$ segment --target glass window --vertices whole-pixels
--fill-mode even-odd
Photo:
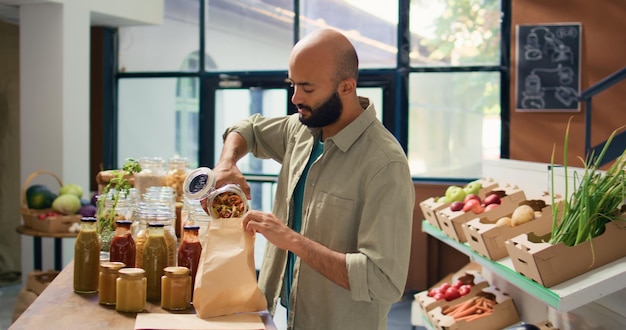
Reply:
[[[119,111],[118,128],[118,169],[122,166],[126,158],[160,157],[166,160],[174,156],[187,157],[192,168],[198,166],[198,146],[199,140],[198,109],[197,78],[152,78],[138,79],[128,78],[119,80],[118,97],[118,107]]]
[[[287,108],[287,89],[266,89],[254,88],[252,89],[224,89],[216,91],[216,107],[215,111],[216,121],[215,127],[216,127],[214,143],[215,151],[215,159],[218,160],[222,150],[223,142],[222,136],[226,129],[228,127],[240,120],[246,119],[253,114],[258,113],[268,117],[286,116]],[[246,174],[279,174],[279,164],[273,160],[261,160],[248,155],[238,162],[239,169]]]
[[[287,69],[289,55],[293,44],[293,26],[294,22],[293,1],[259,0],[204,0],[206,5],[205,34],[205,46],[207,54],[213,59],[215,66],[205,65],[206,71],[215,71],[270,70]]]
[[[354,0],[332,1],[309,0],[300,2],[300,32],[301,37],[321,28],[335,28],[345,33],[354,45],[359,55],[360,68],[387,68],[396,66],[397,44],[398,3],[390,1],[368,1]]]
[[[412,66],[456,66],[479,65],[498,65],[500,61],[501,36],[500,31],[501,17],[500,0],[412,0],[410,8],[410,60]]]
[[[500,75],[496,72],[470,72],[468,73],[411,73],[409,80],[409,126],[408,157],[412,175],[418,177],[461,178],[477,178],[482,176],[482,159],[498,159],[500,148]]]
[[[162,25],[124,27],[119,29],[118,62],[118,71],[123,72],[181,71],[198,71],[198,67],[187,66],[181,67],[185,59],[191,54],[199,51],[199,0],[164,0],[164,16]]]

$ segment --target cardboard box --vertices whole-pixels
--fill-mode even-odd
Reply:
[[[44,271],[35,270],[27,274],[26,289],[29,291],[39,296],[54,278],[61,272],[52,270]]]
[[[432,197],[423,201],[419,204],[423,214],[426,220],[432,225],[440,229],[441,229],[440,225],[437,219],[437,212],[445,208],[449,207],[451,203],[437,202],[438,197]],[[494,189],[500,185],[494,180],[486,178],[483,178],[475,181],[480,182],[482,187],[478,194],[483,199],[489,191],[490,192]]]
[[[74,215],[63,215],[52,217],[47,217],[41,220],[37,218],[32,219],[25,225],[35,230],[40,232],[49,233],[65,233],[69,232],[70,227],[75,223],[79,223],[81,219],[81,214],[76,214]]]
[[[429,312],[429,318],[434,329],[443,330],[467,330],[502,329],[520,321],[519,315],[511,297],[494,287],[487,287],[482,292],[494,294],[497,303],[496,303],[491,314],[469,322],[465,321],[456,321],[453,317],[445,315],[442,312],[448,305],[436,307]],[[457,305],[455,303],[449,306]]]
[[[504,243],[508,239],[524,233],[535,232],[545,232],[550,231],[553,221],[552,205],[547,205],[539,209],[542,212],[540,216],[526,223],[514,227],[506,226],[496,226],[493,220],[482,217],[473,219],[463,224],[462,227],[469,246],[479,254],[495,261],[508,256],[508,252]],[[518,207],[525,204],[540,204],[533,202],[538,201],[548,202],[541,199],[525,201],[519,203]],[[512,213],[505,215],[511,217]],[[533,208],[539,208],[539,206]]]
[[[610,221],[606,226],[603,234],[592,239],[592,244],[588,241],[571,247],[566,246],[562,243],[554,245],[542,242],[542,239],[547,241],[550,232],[530,233],[522,234],[505,241],[505,245],[514,267],[517,272],[547,287],[551,287],[620,258],[626,256],[626,223],[619,221]]]
[[[511,214],[521,201],[527,200],[524,192],[516,186],[506,185],[500,186],[493,191],[500,190],[506,195],[501,200],[501,205],[489,211],[484,212],[480,214],[476,214],[470,211],[466,212],[460,211],[453,211],[447,208],[438,211],[437,216],[441,229],[445,234],[459,242],[463,243],[468,241],[461,225],[471,220],[479,217],[483,217],[489,220],[496,220],[505,215]]]
[[[482,268],[480,265],[474,262],[470,262],[455,272],[448,275],[427,290],[418,293],[414,295],[414,299],[418,304],[423,315],[428,319],[428,312],[438,306],[451,303],[444,300],[436,300],[433,298],[428,296],[428,292],[433,289],[438,288],[444,283],[448,283],[452,284],[462,276],[469,274],[474,275],[474,285],[469,294],[459,297],[453,301],[462,301],[466,300],[466,297],[473,297],[476,293],[481,291],[489,285],[484,279],[481,274]]]

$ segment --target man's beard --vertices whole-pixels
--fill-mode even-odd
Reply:
[[[297,108],[305,109],[310,112],[310,115],[307,119],[300,115],[299,120],[305,125],[312,128],[317,128],[324,127],[336,122],[342,113],[342,103],[337,92],[334,92],[333,94],[314,109],[308,106],[300,104]]]

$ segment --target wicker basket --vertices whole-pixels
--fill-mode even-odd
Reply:
[[[52,172],[46,171],[37,171],[30,174],[23,185],[22,192],[21,213],[25,226],[37,231],[51,233],[59,233],[68,232],[70,227],[75,223],[80,222],[81,218],[81,214],[70,215],[66,215],[51,217],[46,217],[43,219],[39,219],[39,215],[52,211],[52,209],[45,209],[37,210],[28,208],[26,197],[26,191],[33,179],[40,175],[50,175],[57,181],[60,187],[62,187],[63,183],[59,177]]]

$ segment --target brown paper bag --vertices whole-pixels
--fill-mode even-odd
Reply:
[[[212,219],[208,230],[206,244],[202,251],[196,277],[193,298],[193,303],[198,317],[204,318],[241,313],[263,311],[267,309],[267,302],[257,283],[254,259],[254,243],[255,237],[246,232],[242,228],[242,218],[237,218]]]

